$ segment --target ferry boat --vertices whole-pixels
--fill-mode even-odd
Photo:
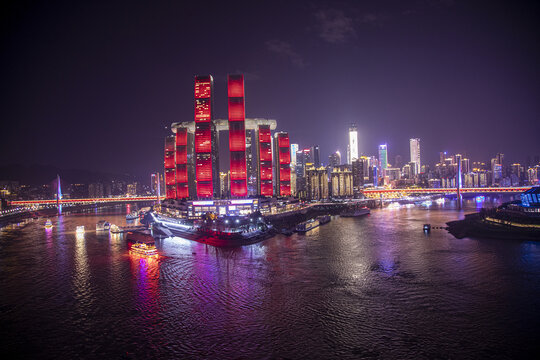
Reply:
[[[100,220],[96,225],[96,231],[106,231],[110,230],[111,226],[110,223],[104,220]]]
[[[48,229],[54,228],[53,227],[53,225],[51,220],[49,219],[48,219],[45,224],[45,228]]]
[[[325,224],[331,221],[331,216],[329,215],[320,215],[322,216],[318,216],[317,219],[321,225]]]
[[[82,224],[81,226],[77,226],[76,228],[76,232],[79,233],[83,233],[85,232],[85,228]]]
[[[360,207],[362,208],[357,208],[345,211],[340,214],[340,216],[345,217],[357,217],[365,215],[370,214],[370,209],[366,207]]]
[[[299,232],[306,232],[313,229],[314,228],[318,227],[320,224],[319,220],[315,219],[312,219],[301,223],[296,226],[296,231]]]
[[[127,240],[132,242],[130,248],[130,252],[138,255],[147,256],[157,256],[158,254],[155,244],[154,239],[148,230],[143,232],[129,232],[127,235]]]

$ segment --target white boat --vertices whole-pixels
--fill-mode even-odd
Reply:
[[[96,231],[107,231],[109,230],[111,226],[110,223],[104,220],[100,220],[96,225]]]
[[[85,231],[85,227],[81,225],[82,226],[77,226],[76,228],[76,232],[79,233],[84,233]]]
[[[114,224],[111,224],[110,227],[110,232],[113,233],[123,233],[123,230],[121,228]]]
[[[48,219],[45,224],[45,228],[48,229],[54,228],[53,227],[53,225],[51,220],[49,219]]]
[[[138,212],[136,211],[132,211],[131,213],[126,215],[126,220],[134,220],[139,218]]]
[[[301,223],[296,226],[296,231],[299,232],[306,232],[310,230],[319,226],[320,224],[319,220],[315,219],[312,219]]]

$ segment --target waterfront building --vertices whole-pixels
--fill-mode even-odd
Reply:
[[[341,165],[332,169],[331,177],[332,195],[334,197],[349,197],[353,195],[353,180],[352,173],[348,165]]]
[[[246,141],[245,118],[244,89],[244,82],[243,75],[228,75],[228,101],[229,135],[230,164],[231,194],[232,197],[243,197],[247,196],[247,181],[246,158]]]
[[[385,177],[388,177],[388,181],[399,180],[401,177],[401,170],[398,168],[390,168],[390,167],[386,169],[385,173]]]
[[[102,198],[104,195],[104,187],[102,183],[90,183],[88,186],[88,197],[91,198]]]
[[[535,165],[537,166],[531,167],[527,170],[529,186],[530,185],[536,185],[540,183],[540,165]]]
[[[188,132],[187,128],[178,128],[176,132],[176,152],[175,156],[176,168],[176,198],[189,198],[189,190],[188,167],[188,160],[187,156],[188,150]]]
[[[358,159],[359,155],[358,146],[358,135],[356,123],[351,123],[350,127],[349,128],[349,133],[348,154],[347,162],[350,166],[352,164],[353,160]]]
[[[328,198],[328,178],[326,168],[322,167],[315,167],[314,164],[310,164],[310,166],[306,168],[307,190],[307,195],[308,199],[313,200],[319,200]]]
[[[274,167],[276,174],[274,183],[275,187],[274,192],[276,196],[290,196],[291,193],[290,188],[290,175],[291,171],[290,164],[290,149],[289,134],[286,132],[276,132],[273,140],[274,148]]]
[[[127,195],[130,196],[135,196],[139,194],[139,184],[138,182],[134,182],[127,185]]]
[[[259,125],[257,129],[257,133],[256,137],[258,142],[257,150],[258,164],[258,193],[262,196],[273,196],[272,171],[272,155],[271,134],[270,125]]]
[[[418,138],[413,138],[411,139],[410,140],[410,162],[415,164],[414,165],[415,169],[415,174],[420,174],[421,169],[420,148],[420,139]]]
[[[211,75],[196,76],[194,93],[195,97],[195,131],[194,140],[196,184],[196,192],[198,198],[212,198],[214,194],[217,194],[219,189],[219,157],[218,136],[213,121],[213,79]],[[233,107],[233,111],[238,108]]]
[[[253,130],[249,129],[246,129],[246,159],[247,181],[247,186],[248,196],[258,195],[258,180],[257,182],[258,174],[257,165],[254,165],[254,152],[252,143],[254,138],[253,135]]]
[[[165,181],[165,194],[167,199],[174,199],[177,197],[176,186],[176,176],[175,153],[176,149],[175,140],[175,136],[167,136],[165,139],[165,152],[164,159]]]
[[[359,193],[362,188],[364,184],[364,167],[365,163],[363,159],[357,159],[355,160],[354,160],[351,167],[352,171],[352,175],[354,192],[355,195]]]
[[[382,171],[383,169],[383,171],[388,167],[387,148],[387,144],[381,144],[383,145],[379,145],[379,164]]]

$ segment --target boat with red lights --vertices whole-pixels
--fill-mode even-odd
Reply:
[[[147,256],[154,256],[158,255],[157,248],[156,250],[154,238],[149,230],[144,231],[136,231],[127,233],[126,239],[130,245],[130,252],[138,255]]]

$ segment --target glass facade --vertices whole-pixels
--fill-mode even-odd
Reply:
[[[243,75],[228,75],[228,93],[229,137],[231,193],[231,197],[243,197],[247,196],[247,180],[246,157],[246,143],[245,120],[244,95],[244,82]]]

